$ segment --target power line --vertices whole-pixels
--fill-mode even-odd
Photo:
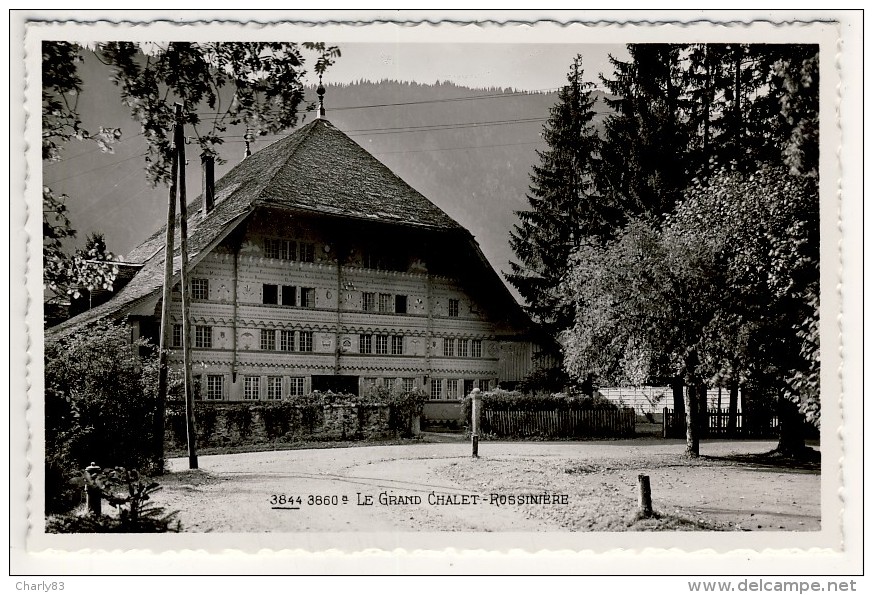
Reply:
[[[429,125],[386,128],[363,129],[351,130],[345,132],[352,136],[358,136],[382,134],[397,134],[411,132],[419,132],[449,130],[480,127],[542,122],[549,118],[544,117],[538,118],[514,119],[509,120],[447,124]]]
[[[362,109],[429,104],[478,100],[485,99],[506,98],[524,96],[533,96],[540,93],[552,92],[560,89],[561,87],[539,89],[528,91],[517,91],[506,93],[497,93],[458,97],[416,101],[375,104],[352,106],[331,107],[329,111],[344,111]],[[197,112],[198,115],[205,116],[224,116],[227,112]]]
[[[379,134],[393,134],[411,132],[421,132],[458,129],[503,125],[531,123],[547,121],[548,117],[540,117],[536,118],[524,118],[494,121],[470,122],[396,127],[346,130],[342,132],[351,136],[361,136]],[[271,134],[267,135],[254,136],[254,140],[279,137],[284,138],[288,134]],[[237,138],[244,139],[246,135],[225,135],[225,139]],[[226,141],[230,142],[242,142],[240,141]]]
[[[416,153],[431,152],[447,151],[471,149],[478,149],[504,147],[542,144],[546,141],[541,140],[539,141],[516,143],[509,143],[490,145],[483,145],[460,147],[455,147],[432,149],[428,149],[401,151],[375,152],[370,154],[378,155]]]

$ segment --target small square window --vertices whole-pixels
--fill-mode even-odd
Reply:
[[[212,348],[212,327],[208,326],[195,326],[195,338],[194,347],[196,348],[207,349]]]
[[[404,392],[412,392],[415,388],[415,378],[403,378],[401,386]]]
[[[209,400],[222,400],[224,397],[224,377],[221,375],[207,375],[207,391],[206,398]]]
[[[368,334],[363,335],[359,335],[359,353],[369,354],[373,352],[373,336]]]
[[[276,331],[272,329],[264,329],[260,331],[260,346],[261,350],[265,350],[272,351],[276,349]]]
[[[244,376],[244,392],[243,396],[244,400],[258,400],[260,397],[260,377],[256,376]]]
[[[384,355],[388,354],[388,335],[376,335],[376,354]]]
[[[431,378],[430,383],[430,398],[435,400],[439,400],[443,398],[442,387],[442,379]]]
[[[362,297],[362,310],[366,312],[370,312],[375,311],[375,292],[363,292]]]
[[[304,393],[304,377],[289,377],[289,396],[302,396]]]
[[[402,335],[395,335],[391,337],[391,355],[403,355],[403,345],[404,343]]]
[[[296,306],[296,287],[292,286],[284,286],[283,284],[281,294],[281,302],[283,306]]]
[[[192,278],[191,283],[192,299],[197,300],[209,300],[209,283],[207,278]]]
[[[384,313],[393,312],[393,296],[390,294],[379,294],[379,312]]]
[[[315,288],[301,288],[300,305],[301,307],[310,308],[315,308]]]
[[[299,246],[300,256],[300,262],[314,262],[315,248],[314,243],[304,242],[300,242]]]
[[[267,376],[267,400],[281,400],[282,396],[282,376]]]
[[[448,316],[451,317],[459,317],[459,299],[449,299]]]
[[[445,338],[443,346],[444,346],[444,351],[443,355],[447,357],[454,357],[455,353],[455,340],[452,338]]]
[[[295,351],[295,335],[293,330],[281,330],[279,340],[279,347],[280,351],[291,352]]]
[[[263,284],[263,304],[278,304],[278,286],[274,284]]]
[[[266,238],[264,242],[264,254],[266,258],[278,259],[282,258],[282,241],[277,239]]]
[[[395,295],[395,312],[398,313],[403,314],[407,313],[407,295]]]
[[[459,385],[458,380],[454,379],[455,380],[447,380],[446,393],[446,399],[456,399],[460,397],[458,389]]]
[[[482,339],[473,339],[471,342],[471,352],[472,350],[471,356],[475,358],[482,358]]]
[[[469,340],[465,339],[459,339],[457,345],[458,349],[457,349],[459,357],[468,357],[469,353]]]
[[[300,331],[299,338],[299,351],[304,352],[313,352],[313,331]]]
[[[283,258],[289,260],[297,260],[297,245],[295,241],[291,240],[283,240]]]

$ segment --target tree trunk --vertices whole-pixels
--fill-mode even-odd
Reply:
[[[673,381],[672,386],[674,415],[672,428],[668,428],[668,436],[675,437],[685,420],[684,387],[684,383],[681,376],[676,376]]]
[[[685,401],[684,405],[686,416],[686,448],[685,455],[694,458],[699,457],[699,435],[697,429],[697,387],[692,384],[688,384],[685,390]]]
[[[779,420],[779,441],[776,450],[779,454],[793,458],[800,458],[805,452],[806,448],[803,433],[804,429],[803,418],[795,404],[782,395],[778,401],[777,409]]]
[[[728,434],[731,436],[735,435],[737,431],[738,396],[739,392],[739,387],[738,383],[735,379],[730,381],[729,390],[729,407]]]

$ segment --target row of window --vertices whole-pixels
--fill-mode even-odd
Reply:
[[[297,306],[307,308],[315,307],[315,289],[308,287],[300,287],[299,292],[297,287],[284,285],[280,286],[275,284],[263,284],[262,297],[263,304],[290,306]]]
[[[438,378],[432,378],[430,382],[430,398],[433,400],[449,400],[462,398],[464,395],[462,391],[466,389],[463,383],[456,379],[446,379],[444,387],[443,380]],[[476,387],[483,391],[490,389],[490,381],[486,379],[479,379],[466,381],[467,389],[471,390]]]
[[[264,329],[260,331],[260,349],[266,351],[299,352],[313,352],[313,331],[304,331]],[[359,338],[358,353],[384,355],[404,355],[404,339],[403,335],[361,334]],[[449,357],[463,357],[482,358],[482,339],[460,339],[446,338],[443,344],[443,355]],[[195,325],[193,347],[197,349],[211,349],[213,345],[212,326]],[[172,328],[172,345],[177,348],[182,346],[182,324],[174,324]]]
[[[277,238],[264,238],[264,255],[268,258],[305,262],[315,262],[315,243],[309,242]],[[361,264],[364,268],[380,270],[405,271],[407,268],[406,264],[398,254],[391,252],[372,250],[365,250],[362,255]]]
[[[289,352],[313,352],[313,331],[277,330],[267,329],[260,331],[260,349],[267,351],[276,351],[278,346],[278,351]]]
[[[402,391],[407,392],[414,390],[417,386],[417,382],[415,378],[400,378],[399,380],[395,379],[391,379],[395,384],[395,385],[400,387]],[[381,377],[364,377],[363,379],[365,388],[370,389],[385,386],[385,379]]]
[[[212,332],[212,327],[208,326],[194,325],[194,337],[193,348],[206,349],[212,348],[213,343]],[[173,324],[172,329],[172,347],[182,347],[182,324]]]
[[[262,288],[262,303],[269,305],[278,305],[309,308],[315,307],[315,289],[310,287],[301,287],[263,283]],[[404,314],[408,312],[408,295],[368,292],[362,292],[362,310],[366,312],[393,313]],[[204,301],[209,299],[209,278],[193,278],[191,287],[192,299]],[[458,299],[449,299],[448,306],[448,317],[459,317],[460,302]]]
[[[284,397],[302,396],[304,392],[304,377],[269,376],[243,375],[243,400],[280,400]],[[480,379],[463,382],[457,379],[449,379],[431,378],[430,383],[430,398],[436,400],[450,400],[463,398],[462,390],[477,388],[488,391],[490,384],[488,379]],[[227,394],[225,384],[227,378],[223,375],[206,375],[205,391],[199,396],[208,400],[224,400]],[[416,378],[400,378],[399,385],[403,391],[413,391],[416,387]],[[374,388],[384,385],[384,378],[364,378],[365,387]]]
[[[314,262],[315,258],[315,247],[313,243],[300,241],[282,239],[266,238],[264,245],[264,256],[269,258],[305,262]]]
[[[362,297],[362,310],[366,312],[395,313],[407,314],[407,305],[408,299],[406,295],[401,295],[382,293],[377,294],[374,292],[363,292]]]
[[[366,354],[371,354],[386,355],[390,353],[392,355],[402,355],[404,352],[404,337],[401,335],[381,335],[363,334],[359,336],[359,353]]]
[[[277,350],[289,352],[313,352],[313,331],[275,330],[261,330],[260,339],[260,349],[272,351]],[[209,326],[195,325],[194,330],[194,336],[193,349],[211,349],[213,345],[213,329]],[[176,348],[182,347],[182,324],[174,324],[172,330],[172,346]]]
[[[253,376],[245,375],[243,379],[243,400],[280,400],[285,396],[300,396],[304,394],[304,377],[266,376],[266,382],[262,384],[260,376]],[[201,396],[207,400],[222,400],[226,399],[225,380],[225,375],[207,375],[205,391]],[[283,378],[287,391],[283,396]]]
[[[447,357],[465,357],[482,358],[482,339],[461,339],[445,338],[443,344],[443,355]]]

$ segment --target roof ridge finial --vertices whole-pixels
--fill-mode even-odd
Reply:
[[[250,143],[255,140],[254,139],[251,128],[247,126],[246,132],[244,136],[245,144],[245,148],[244,159],[252,155]]]
[[[321,118],[325,117],[324,99],[325,89],[322,83],[322,76],[323,75],[319,74],[319,84],[316,90],[316,92],[319,98],[318,103],[317,118]]]

